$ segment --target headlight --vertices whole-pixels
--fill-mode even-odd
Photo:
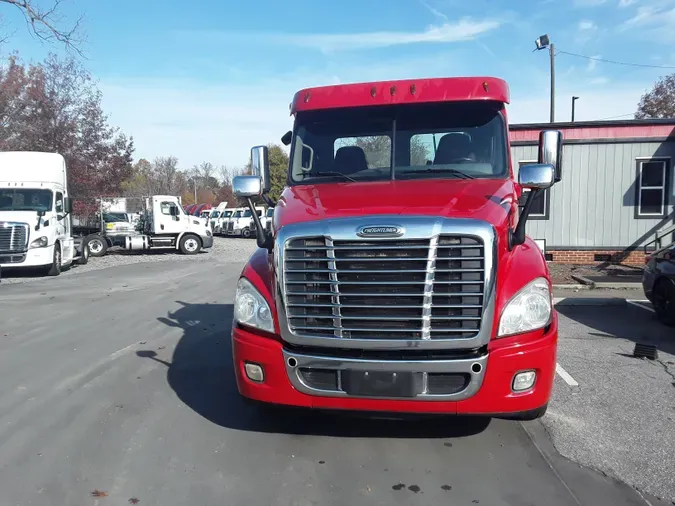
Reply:
[[[30,244],[30,248],[40,248],[45,247],[48,245],[48,241],[47,237],[43,236],[37,239],[33,240]]]
[[[552,303],[551,294],[548,282],[545,278],[536,278],[520,290],[508,303],[502,313],[499,326],[498,337],[503,337],[538,329],[544,327],[550,322],[552,311]]]
[[[234,308],[234,321],[272,333],[274,332],[274,324],[269,306],[264,298],[254,286],[245,278],[240,278],[237,285]]]

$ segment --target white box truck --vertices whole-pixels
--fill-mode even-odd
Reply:
[[[73,262],[86,263],[88,259],[88,249],[84,246],[85,240],[73,238],[71,221],[72,201],[68,194],[66,162],[62,155],[55,153],[24,151],[0,152],[0,266],[1,270],[33,268],[41,269],[49,276],[58,276],[64,267],[70,266]]]

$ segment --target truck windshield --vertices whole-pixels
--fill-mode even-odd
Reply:
[[[241,217],[242,213],[242,211],[235,211],[233,215],[232,216],[233,218],[237,218]]]
[[[53,194],[50,190],[36,189],[2,189],[0,192],[0,211],[51,211]]]
[[[252,214],[250,210],[245,210],[242,217],[247,218],[253,217],[252,216]]]
[[[231,217],[232,215],[232,211],[224,211],[223,216],[224,217]]]
[[[505,121],[501,113],[502,104],[491,102],[453,102],[449,103],[428,103],[336,109],[299,112],[296,118],[290,168],[292,181],[296,184],[314,184],[339,181],[370,181],[392,179],[457,178],[505,178],[508,174],[508,164]]]
[[[211,214],[211,218],[218,218],[220,216],[220,212],[219,211],[215,211]]]

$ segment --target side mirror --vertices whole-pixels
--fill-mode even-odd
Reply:
[[[290,145],[292,140],[292,133],[291,131],[287,131],[281,138],[281,142],[286,146]]]
[[[555,130],[545,130],[540,132],[539,141],[538,164],[547,164],[553,166],[554,172],[554,183],[562,180],[562,161],[563,143],[562,132]]]
[[[262,193],[262,178],[256,174],[251,176],[236,176],[233,180],[233,192],[236,197],[241,198],[259,197]]]
[[[176,206],[172,206],[168,209],[170,210],[170,215],[173,217],[178,216],[178,209]]]
[[[262,193],[267,193],[270,191],[271,187],[268,151],[267,146],[256,146],[251,149],[251,162],[252,174],[259,177],[261,181],[261,192],[257,193],[256,196]]]
[[[554,184],[555,180],[554,166],[550,164],[527,164],[519,168],[518,181],[523,188],[533,190],[541,190],[549,188]]]
[[[65,197],[64,200],[63,204],[64,208],[64,212],[67,214],[71,214],[72,213],[73,205],[73,201],[71,197]]]

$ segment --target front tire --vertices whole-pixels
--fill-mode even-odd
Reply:
[[[87,241],[83,241],[81,256],[76,260],[76,264],[79,265],[86,265],[88,262],[89,257],[90,253],[88,243]]]
[[[671,327],[675,327],[675,286],[671,280],[667,279],[662,279],[657,282],[652,295],[654,309],[658,319],[663,324]]]
[[[54,246],[53,260],[52,264],[48,267],[47,271],[47,275],[52,277],[59,276],[62,271],[62,255],[60,243],[56,242]]]
[[[188,255],[192,255],[196,254],[200,251],[202,246],[200,238],[198,236],[191,234],[185,234],[180,240],[179,245],[180,251],[184,254]]]

